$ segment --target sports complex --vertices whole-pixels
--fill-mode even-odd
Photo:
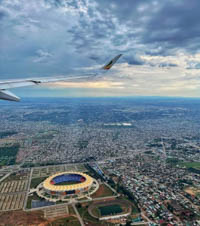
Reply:
[[[119,218],[126,217],[130,215],[132,210],[132,206],[130,202],[126,200],[111,200],[108,202],[100,202],[94,203],[89,206],[88,211],[91,216],[100,220],[118,219]]]
[[[78,172],[61,172],[63,173],[58,173],[53,175],[49,177],[41,183],[38,187],[38,192],[37,192],[40,197],[51,199],[66,199],[72,197],[72,196],[77,197],[86,195],[90,193],[91,193],[91,189],[93,191],[92,193],[96,191],[96,189],[94,188],[97,183],[95,179],[84,173]],[[97,185],[96,188],[98,187]]]

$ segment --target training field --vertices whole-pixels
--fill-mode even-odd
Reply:
[[[117,199],[113,200],[97,202],[92,203],[88,208],[88,212],[93,218],[97,218],[99,219],[103,217],[118,215],[125,214],[130,214],[132,210],[132,206],[130,202],[126,200],[122,200]]]
[[[101,216],[105,216],[110,215],[121,213],[123,212],[122,207],[121,209],[120,205],[108,205],[110,206],[105,206],[99,207],[99,208],[101,215]]]

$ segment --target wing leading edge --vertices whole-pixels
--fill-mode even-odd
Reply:
[[[97,73],[93,73],[95,74],[92,74],[84,76],[63,77],[47,78],[39,78],[27,79],[23,79],[4,81],[0,81],[0,99],[4,100],[15,101],[20,101],[20,98],[16,96],[16,95],[6,89],[10,89],[20,87],[36,85],[39,85],[43,83],[51,83],[61,81],[72,81],[76,80],[89,79],[94,77],[98,74]],[[108,63],[103,67],[101,68],[101,72],[106,71],[108,71],[117,61],[122,55],[123,54],[120,54],[115,57]]]

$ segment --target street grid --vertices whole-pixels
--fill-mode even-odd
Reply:
[[[35,168],[33,170],[32,178],[47,177],[56,173],[68,171],[75,171],[82,172],[86,172],[87,170],[84,166],[83,164],[77,165],[75,164],[71,165],[67,164],[65,165],[49,166],[45,167]]]

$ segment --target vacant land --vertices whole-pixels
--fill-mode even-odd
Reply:
[[[97,198],[110,196],[114,195],[113,191],[104,184],[102,184],[98,187],[100,188],[90,197],[94,198]]]
[[[199,196],[200,194],[200,189],[193,187],[187,187],[185,190],[185,192],[191,195],[195,196]]]
[[[46,225],[49,226],[80,226],[80,224],[77,218],[76,218],[72,216],[70,216],[70,217],[58,219],[53,221]]]
[[[0,217],[1,221],[0,222],[0,226],[11,225],[18,225],[22,226],[35,225],[39,225],[43,223],[43,224],[48,222],[43,218],[43,212],[41,211],[28,212],[20,211],[11,211],[13,212],[8,212],[0,213]]]

